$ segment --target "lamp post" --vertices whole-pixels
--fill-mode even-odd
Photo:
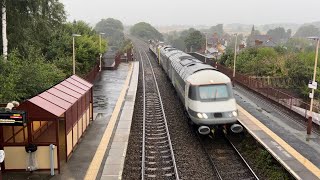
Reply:
[[[75,37],[78,37],[82,35],[78,34],[72,34],[73,40],[73,75],[75,75]]]
[[[205,54],[204,52],[205,56],[205,64],[207,60],[206,54],[207,50],[207,34],[205,32],[205,44],[206,42],[205,47]]]
[[[236,62],[236,58],[237,44],[237,33],[235,33],[235,44],[234,55],[234,59],[233,72],[233,81],[235,77],[235,70]]]
[[[101,41],[102,35],[106,34],[104,33],[100,33],[99,36],[99,46],[100,56],[99,69],[99,73],[101,71],[102,67],[102,56],[101,45]]]
[[[307,136],[306,140],[309,141],[311,133],[312,127],[312,121],[313,111],[312,113],[313,106],[314,90],[317,88],[315,84],[317,83],[315,82],[316,76],[316,72],[318,57],[318,51],[319,47],[320,37],[308,37],[308,39],[316,40],[317,42],[316,51],[314,67],[314,71],[312,85],[311,87],[312,91],[310,95],[309,96],[311,100],[310,101],[310,116],[308,118],[307,132]]]

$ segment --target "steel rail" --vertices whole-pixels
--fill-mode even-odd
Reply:
[[[243,157],[237,149],[226,135],[225,137],[230,144],[237,153],[242,160],[246,165],[247,167],[255,178],[257,179],[255,180],[259,180],[258,176],[257,176],[250,166]]]
[[[143,58],[140,50],[139,50],[141,65],[142,69],[143,81],[143,128],[142,152],[142,156],[141,173],[141,179],[145,179],[147,175],[146,172],[147,168],[146,167],[146,163],[148,163],[146,160],[146,144],[148,139],[152,139],[151,137],[147,138],[147,132],[146,134],[147,125],[146,120],[147,122],[147,114],[146,109],[147,105],[147,101],[149,102],[153,100],[148,99],[146,91],[146,84],[145,71],[146,67],[143,61]],[[157,94],[157,96],[161,110],[162,115],[161,116],[162,119],[165,126],[165,131],[166,129],[165,135],[166,135],[165,139],[167,139],[168,145],[170,149],[171,160],[173,167],[175,179],[179,180],[179,176],[176,163],[175,160],[174,153],[172,145],[168,126],[166,116],[165,114],[163,105],[162,100],[158,86],[158,85],[154,71],[152,65],[148,56],[144,50],[142,50],[146,56],[151,68],[149,69],[151,70]],[[153,105],[157,106],[156,102],[152,102],[154,103]],[[164,171],[169,170],[164,168]]]

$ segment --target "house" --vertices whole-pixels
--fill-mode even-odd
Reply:
[[[261,47],[275,47],[277,45],[273,40],[272,42],[272,38],[268,35],[254,35],[253,38],[254,42],[254,46]]]

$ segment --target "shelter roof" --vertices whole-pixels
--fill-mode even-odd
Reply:
[[[28,112],[28,116],[32,119],[32,117],[36,117],[37,113],[42,115],[41,117],[46,114],[50,115],[50,117],[59,117],[64,114],[67,110],[92,88],[92,84],[77,76],[73,75],[56,85],[21,104],[17,109],[22,109]]]

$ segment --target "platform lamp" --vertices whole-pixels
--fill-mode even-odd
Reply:
[[[235,70],[236,62],[236,58],[237,44],[237,35],[239,34],[235,33],[234,36],[235,34],[235,45],[234,54],[234,58],[233,73],[233,80],[234,82],[235,74]]]
[[[73,75],[77,74],[75,72],[75,37],[79,37],[82,35],[78,34],[72,34],[73,40]]]
[[[313,89],[309,96],[311,100],[310,101],[310,116],[308,118],[307,132],[307,136],[306,140],[309,141],[311,133],[312,127],[312,120],[313,112],[312,114],[313,107],[314,91],[317,87],[317,84],[315,80],[316,78],[316,72],[318,57],[318,51],[319,47],[320,37],[308,37],[308,39],[316,40],[317,42],[316,51],[314,67],[314,71],[312,84],[309,84],[309,88]]]
[[[101,45],[101,41],[102,35],[106,34],[104,33],[99,33],[99,47],[100,55],[99,68],[99,73],[101,71],[102,67],[102,56]]]
[[[207,34],[205,32],[205,53],[204,51],[205,59],[205,64],[207,60],[206,52],[207,54]]]

